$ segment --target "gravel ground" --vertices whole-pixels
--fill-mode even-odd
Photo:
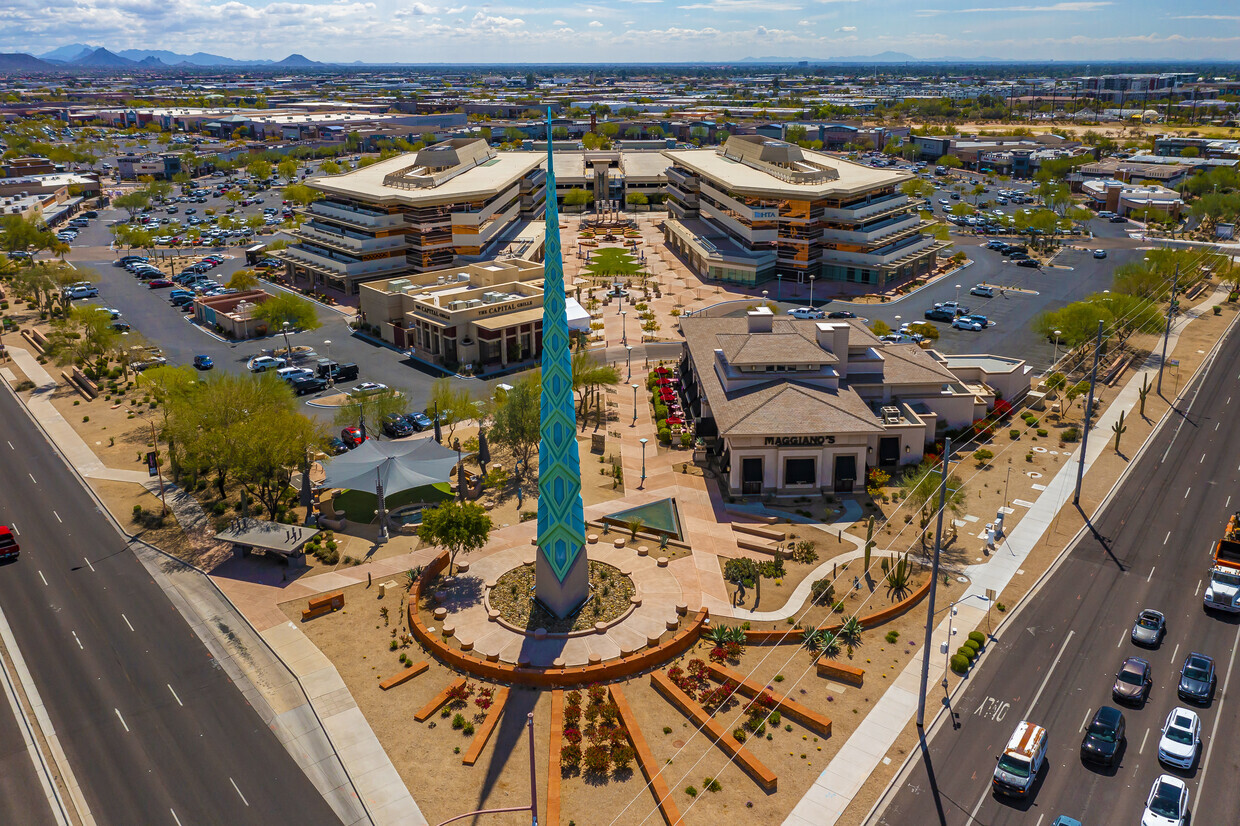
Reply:
[[[610,622],[625,613],[636,590],[632,580],[613,566],[597,561],[589,561],[589,574],[591,596],[582,609],[576,614],[562,620],[546,612],[532,597],[535,581],[534,565],[522,565],[503,574],[489,596],[491,606],[501,612],[501,616],[511,624],[529,629],[544,628],[551,633],[565,633],[591,629],[597,622]]]

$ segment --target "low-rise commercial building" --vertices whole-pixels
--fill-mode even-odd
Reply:
[[[342,175],[310,177],[306,183],[324,195],[301,212],[308,219],[296,232],[296,243],[276,254],[286,262],[290,279],[343,297],[358,295],[360,284],[372,280],[426,272],[452,265],[482,260],[492,254],[519,220],[541,217],[544,207],[545,176],[538,153],[496,153],[482,140],[449,140],[414,153],[401,155]]]
[[[799,320],[774,316],[768,308],[758,308],[743,318],[690,317],[680,320],[688,348],[680,366],[687,408],[698,436],[706,441],[730,493],[738,495],[801,495],[833,491],[847,493],[863,487],[868,467],[890,468],[921,461],[925,447],[948,429],[966,426],[986,416],[1000,394],[1011,402],[1022,397],[1029,387],[1024,361],[993,356],[946,356],[914,345],[883,343],[859,322]]]
[[[407,351],[417,358],[455,372],[483,374],[532,363],[542,355],[543,264],[519,259],[501,259],[484,263],[367,282],[360,286],[361,319],[387,342]],[[590,315],[570,296],[567,300],[570,327],[587,333]]]
[[[1174,218],[1178,217],[1183,206],[1182,198],[1177,191],[1158,185],[1134,184],[1111,179],[1087,180],[1081,183],[1080,191],[1085,197],[1088,205],[1098,210],[1107,210],[1122,216],[1142,217],[1147,210]]]
[[[914,176],[907,172],[873,168],[804,149],[790,142],[756,136],[731,136],[721,149],[675,150],[663,152],[673,163],[666,172],[669,219],[665,224],[665,239],[701,276],[714,280],[752,285],[780,278],[801,283],[813,279],[869,285],[875,288],[929,272],[934,266],[937,251],[946,245],[921,232],[923,224],[917,209],[924,203],[901,193],[898,186]]]
[[[253,310],[271,297],[266,291],[256,289],[212,297],[202,296],[194,299],[194,318],[197,323],[231,339],[238,340],[266,336],[269,332],[269,321],[253,317]]]

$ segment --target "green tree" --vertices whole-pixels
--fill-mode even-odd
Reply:
[[[251,313],[252,317],[266,321],[274,334],[283,330],[283,326],[286,322],[291,330],[313,331],[321,326],[316,309],[312,303],[293,294],[282,291],[278,291],[261,303],[256,305]]]
[[[247,166],[247,171],[250,176],[256,179],[263,180],[267,180],[271,178],[272,172],[272,164],[267,160],[259,155],[250,160]]]
[[[317,422],[295,411],[283,409],[263,417],[249,416],[238,426],[236,435],[238,456],[236,474],[238,480],[246,491],[265,507],[271,519],[278,520],[289,492],[292,475],[295,470],[308,467],[308,457],[311,451],[323,444],[325,435]]]
[[[421,524],[418,530],[418,538],[427,544],[444,549],[449,553],[449,576],[454,575],[457,556],[462,553],[468,554],[485,546],[492,528],[492,519],[478,503],[447,500],[435,507],[423,510]]]
[[[541,377],[536,373],[518,381],[495,405],[489,436],[495,444],[505,447],[520,464],[522,475],[530,470],[530,461],[540,442],[540,413]]]
[[[593,202],[593,196],[591,192],[585,189],[575,188],[565,193],[564,202],[565,206],[583,206]]]
[[[442,424],[448,428],[448,440],[450,441],[457,426],[464,422],[478,417],[480,413],[478,407],[473,404],[473,398],[467,390],[456,388],[449,377],[441,377],[433,383],[427,405],[428,415],[441,417]]]
[[[341,171],[340,165],[334,161],[329,159],[323,162],[320,167],[320,171],[324,174],[331,175],[339,174]]]
[[[881,319],[876,319],[870,326],[871,331],[877,336],[879,337],[891,334],[892,330],[890,326]]]
[[[128,212],[131,220],[140,212],[148,207],[150,203],[150,195],[146,192],[141,190],[137,190],[117,197],[113,200],[113,205]]]
[[[937,513],[941,478],[941,470],[938,463],[924,462],[905,470],[899,481],[902,500],[912,509],[922,513],[922,529],[930,522],[928,508]],[[963,483],[953,472],[949,471],[947,482],[946,503],[947,510],[953,513],[959,513],[963,508],[967,498],[967,493]],[[923,533],[923,545],[926,537]]]
[[[365,421],[368,435],[377,437],[380,432],[380,423],[383,417],[390,414],[405,413],[408,407],[408,399],[403,395],[389,388],[375,393],[348,395],[345,402],[336,409],[333,419],[334,424],[343,427],[358,425],[359,421]]]
[[[934,185],[929,181],[919,178],[913,178],[903,182],[900,186],[901,192],[905,195],[911,198],[927,199],[933,196],[935,191]]]
[[[277,164],[276,169],[278,175],[290,184],[297,178],[297,164],[294,159],[286,157]]]
[[[234,290],[243,291],[255,289],[259,283],[259,279],[256,272],[251,269],[243,268],[236,271],[226,283],[227,287]]]
[[[953,155],[948,154],[938,157],[936,165],[951,169],[960,169],[963,165],[960,159]]]
[[[322,194],[317,190],[303,184],[291,184],[283,188],[283,194],[284,198],[299,206],[305,206],[321,198]]]

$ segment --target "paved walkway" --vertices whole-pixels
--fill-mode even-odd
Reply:
[[[915,715],[918,703],[922,658],[926,652],[922,649],[908,664],[837,753],[784,822],[789,826],[829,826],[837,821]],[[929,686],[937,685],[945,676],[952,643],[947,645],[948,655],[936,656],[946,639],[948,622],[952,622],[953,637],[961,639],[986,619],[984,595],[991,587],[998,593],[1008,584],[1074,491],[1080,447],[1049,483],[989,561],[965,569],[971,581],[954,619],[947,615],[932,634]],[[1144,376],[1157,374],[1159,359],[1155,354],[1130,379],[1106,410],[1098,417],[1086,455],[1086,471],[1110,444],[1106,436],[1122,410],[1126,415],[1134,408]],[[1188,311],[1173,326],[1167,352],[1173,353],[1185,323],[1211,311],[1212,306],[1226,299],[1227,290],[1221,289]]]

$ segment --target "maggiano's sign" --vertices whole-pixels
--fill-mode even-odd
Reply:
[[[831,435],[818,435],[816,436],[781,436],[765,437],[764,444],[768,446],[821,446],[835,443],[835,436]]]

